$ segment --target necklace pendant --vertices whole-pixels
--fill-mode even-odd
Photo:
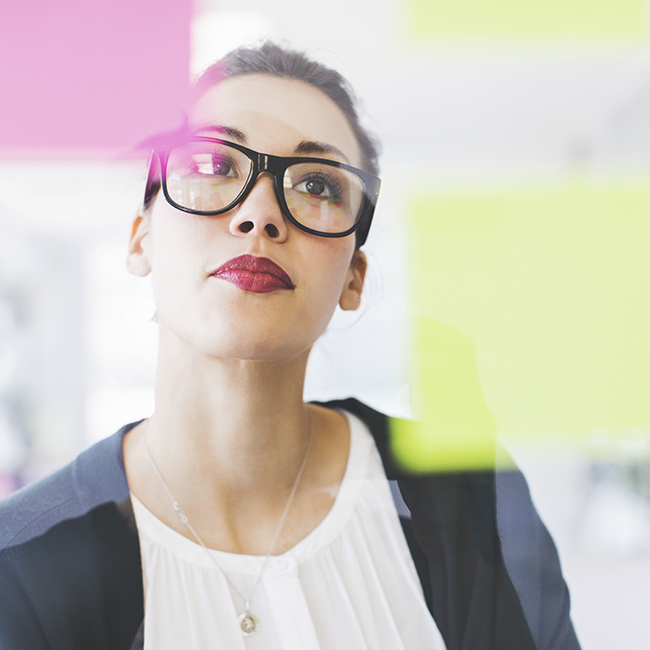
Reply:
[[[240,627],[243,635],[246,636],[250,636],[256,633],[259,627],[259,622],[256,616],[247,610],[245,613],[239,616]]]

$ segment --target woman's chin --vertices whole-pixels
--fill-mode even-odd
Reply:
[[[238,331],[230,329],[223,331],[207,328],[194,328],[184,331],[166,326],[161,322],[161,353],[192,357],[204,357],[207,363],[211,359],[269,362],[278,361],[289,361],[307,351],[312,345],[308,342],[300,342],[294,338],[289,340],[287,336],[277,336],[280,333],[269,328],[265,331],[256,330],[249,332],[244,327]]]

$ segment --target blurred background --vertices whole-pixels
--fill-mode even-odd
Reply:
[[[650,25],[648,0],[526,0],[515,5],[504,0],[379,0],[374,3],[241,0],[117,0],[99,5],[82,0],[6,2],[0,8],[0,264],[0,497],[69,461],[85,446],[152,412],[157,334],[149,281],[127,275],[124,260],[131,222],[142,199],[146,161],[134,151],[140,138],[180,123],[190,77],[235,46],[269,37],[299,48],[345,74],[360,97],[363,122],[382,144],[382,194],[367,247],[371,273],[361,312],[338,315],[312,354],[306,397],[321,399],[353,395],[392,415],[410,415],[435,362],[411,326],[417,316],[433,320],[473,342],[479,378],[501,439],[526,473],[537,507],[557,543],[572,597],[575,627],[585,650],[646,650],[650,643],[650,103]]]

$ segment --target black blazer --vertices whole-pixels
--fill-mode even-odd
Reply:
[[[449,650],[580,650],[570,619],[569,593],[563,580],[555,546],[534,508],[523,476],[516,470],[408,476],[396,465],[388,446],[388,418],[353,399],[325,403],[354,413],[367,424],[376,441],[389,480],[393,483],[395,500],[429,606]],[[143,610],[142,574],[139,545],[124,467],[121,438],[135,423],[89,448],[64,468],[0,502],[0,649],[5,650],[135,650],[143,646]]]

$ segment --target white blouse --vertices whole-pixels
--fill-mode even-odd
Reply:
[[[245,606],[201,546],[170,529],[131,495],[140,538],[145,598],[145,650],[272,650],[340,650],[349,648],[357,650],[444,650],[445,645],[429,611],[400,524],[379,455],[369,431],[361,421],[346,412],[350,425],[350,451],[345,474],[333,507],[320,524],[290,550],[269,560],[249,607],[259,620],[259,629],[253,636],[243,637],[238,620]],[[248,595],[254,587],[265,557],[208,551],[242,594]]]

